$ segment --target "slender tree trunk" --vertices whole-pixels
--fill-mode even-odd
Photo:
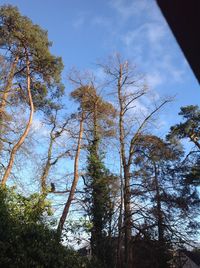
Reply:
[[[79,163],[79,158],[81,150],[81,144],[83,133],[84,128],[83,125],[85,117],[85,115],[83,111],[81,116],[79,134],[77,148],[74,164],[74,177],[70,191],[67,202],[66,203],[62,214],[58,225],[57,232],[58,236],[60,237],[62,233],[64,224],[68,214],[70,206],[74,197],[75,192],[77,185],[79,177],[78,169]]]
[[[132,266],[132,259],[131,240],[131,218],[130,197],[130,169],[130,165],[127,164],[127,161],[125,153],[125,144],[124,123],[124,113],[125,111],[123,98],[122,93],[122,75],[123,77],[122,71],[123,67],[121,63],[120,65],[118,83],[118,98],[120,107],[119,122],[119,127],[120,151],[123,169],[124,183],[124,192],[123,190],[124,196],[123,200],[124,202],[124,242],[125,252],[124,256],[125,268],[133,267]]]
[[[161,199],[160,188],[158,177],[158,167],[155,162],[154,165],[154,170],[155,176],[154,174],[155,192],[156,210],[157,213],[156,218],[157,223],[158,239],[158,257],[157,262],[159,265],[159,267],[164,267],[162,268],[168,267],[167,261],[169,256],[168,255],[168,247],[167,247],[164,235],[164,220],[163,216]]]
[[[40,179],[41,185],[41,189],[42,193],[46,193],[47,187],[46,182],[49,172],[51,165],[52,150],[54,141],[54,137],[53,133],[55,129],[56,125],[55,124],[55,122],[51,130],[50,135],[50,143],[49,143],[47,159],[46,163],[44,167],[42,175]]]
[[[48,150],[48,154],[46,163],[44,168],[43,171],[40,181],[41,181],[41,189],[42,193],[46,193],[47,189],[47,185],[46,182],[49,172],[51,165],[51,161],[50,163],[52,154],[53,141],[53,138],[51,136]]]
[[[16,66],[18,62],[19,58],[19,56],[17,55],[11,65],[10,72],[8,76],[7,82],[6,83],[5,88],[3,92],[2,97],[0,104],[0,133],[2,132],[3,126],[3,119],[5,115],[5,111],[8,97],[10,92],[13,80],[15,71],[16,70]]]
[[[132,251],[131,240],[132,234],[131,236],[132,225],[131,216],[130,197],[130,173],[129,171],[130,167],[125,166],[124,169],[124,224],[125,248],[125,267],[128,268],[132,268]]]
[[[155,174],[154,178],[155,182],[156,198],[155,197],[156,201],[157,213],[157,218],[158,234],[158,241],[160,242],[164,242],[164,236],[163,223],[162,210],[161,203],[160,192],[158,178],[158,172],[156,164],[154,164],[154,170]]]
[[[29,133],[33,118],[34,110],[34,106],[32,98],[31,90],[30,85],[30,64],[28,56],[27,57],[26,63],[27,67],[27,89],[29,101],[30,109],[30,113],[28,122],[24,132],[23,133],[16,144],[14,146],[11,152],[10,158],[4,174],[2,180],[1,184],[4,185],[5,185],[8,178],[11,172],[14,162],[15,157],[17,152],[23,143]]]
[[[122,257],[121,259],[122,251],[122,233],[123,219],[122,215],[123,211],[123,202],[124,204],[123,197],[123,191],[124,187],[123,182],[122,170],[122,166],[121,159],[120,160],[120,207],[118,223],[118,235],[117,248],[116,265],[115,267],[117,268],[121,268],[122,266]]]

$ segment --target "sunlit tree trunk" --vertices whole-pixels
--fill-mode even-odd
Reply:
[[[10,156],[9,162],[5,170],[5,172],[3,176],[1,184],[4,185],[5,185],[8,178],[11,172],[14,162],[15,157],[17,152],[21,146],[24,142],[28,134],[29,133],[33,118],[34,110],[34,106],[32,98],[31,90],[30,85],[30,62],[27,54],[26,58],[27,76],[27,87],[28,97],[29,101],[30,109],[29,119],[26,127],[23,133],[16,144],[14,146],[12,149]]]
[[[46,193],[47,189],[47,183],[46,183],[49,172],[51,165],[51,161],[50,163],[52,154],[53,140],[51,136],[50,141],[48,151],[47,161],[46,161],[42,174],[40,181],[41,181],[41,189],[42,193]]]
[[[123,73],[122,75],[123,68],[121,63],[119,67],[118,89],[118,97],[120,109],[119,118],[119,129],[120,149],[120,153],[122,162],[124,181],[123,197],[124,205],[124,236],[125,258],[125,267],[127,268],[132,267],[132,263],[131,259],[132,255],[131,248],[131,218],[130,197],[130,165],[127,164],[127,161],[125,153],[125,146],[124,125],[124,111],[125,113],[124,103],[122,95],[122,79]]]
[[[53,133],[55,129],[56,125],[55,126],[55,121],[54,124],[51,130],[50,135],[50,140],[48,149],[48,153],[46,162],[43,170],[42,175],[40,179],[41,185],[41,189],[42,193],[46,193],[47,189],[47,183],[46,183],[50,168],[51,168],[52,148],[53,150],[54,137]]]
[[[84,129],[84,125],[83,125],[85,117],[85,113],[83,111],[82,113],[80,122],[80,126],[78,140],[77,148],[75,157],[74,166],[74,176],[70,191],[67,202],[66,203],[64,208],[58,225],[57,232],[59,237],[61,236],[66,218],[67,218],[70,206],[73,200],[75,192],[79,178],[79,174],[78,170],[79,166],[79,160],[81,149],[81,143]]]
[[[5,111],[9,94],[11,89],[15,72],[17,63],[18,63],[19,57],[18,55],[17,55],[11,65],[10,71],[6,83],[4,90],[2,94],[0,105],[0,135],[3,130],[4,119],[5,115]]]
[[[5,88],[2,95],[2,99],[0,105],[0,115],[4,113],[7,102],[7,100],[12,84],[14,76],[15,70],[16,70],[16,66],[18,62],[19,58],[19,56],[16,56],[14,60],[11,65],[10,71],[8,77],[5,87]]]

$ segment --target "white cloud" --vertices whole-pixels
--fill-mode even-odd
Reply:
[[[34,133],[45,137],[49,136],[49,131],[45,126],[41,120],[37,117],[36,116],[33,120],[33,122],[31,128]]]
[[[138,15],[149,14],[155,18],[155,12],[153,6],[154,6],[154,2],[153,1],[145,0],[135,0],[131,1],[123,0],[111,0],[109,3],[111,7],[112,7],[118,12],[122,19],[126,20],[133,16]],[[153,11],[153,15],[152,13]]]
[[[148,73],[147,80],[150,86],[154,88],[160,86],[168,81],[180,82],[184,81],[183,77],[186,76],[187,64],[185,66],[185,62],[184,58],[179,57],[179,49],[173,36],[155,1],[153,0],[110,0],[109,5],[115,11],[119,18],[116,21],[116,31],[115,35],[122,43],[123,53],[127,55],[131,59],[140,67],[141,66],[143,72]]]
[[[164,84],[165,79],[161,73],[159,72],[154,71],[152,72],[147,74],[146,76],[147,84],[153,89],[157,87],[157,86],[162,84],[163,82]]]
[[[159,86],[164,83],[171,78],[171,81],[179,82],[183,81],[183,77],[185,76],[186,68],[184,61],[179,59],[179,62],[176,62],[177,58],[175,46],[173,46],[173,39],[171,35],[169,30],[163,25],[156,22],[150,22],[143,24],[138,28],[121,35],[121,40],[126,46],[125,50],[136,62],[140,67],[140,64],[148,74],[147,76],[147,80],[150,86],[155,87]]]
[[[166,31],[163,26],[156,23],[152,23],[151,25],[150,23],[145,25],[146,26],[147,36],[148,40],[154,45],[161,41],[162,41],[163,37],[164,39],[166,35]]]

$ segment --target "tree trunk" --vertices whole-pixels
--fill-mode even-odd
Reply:
[[[50,160],[51,162],[52,153],[53,143],[54,141],[53,132],[55,128],[55,123],[51,131],[50,136],[50,141],[48,151],[47,160],[44,168],[43,171],[42,175],[40,179],[41,185],[41,189],[42,193],[46,193],[47,189],[46,180],[47,180],[47,176],[48,176],[51,165],[51,164]]]
[[[16,56],[13,62],[12,62],[10,71],[7,82],[5,86],[5,88],[2,95],[2,99],[0,105],[0,134],[3,128],[3,119],[5,115],[5,110],[7,102],[8,97],[10,92],[13,80],[16,67],[17,64],[19,59],[19,56]]]
[[[31,90],[30,85],[30,64],[28,56],[27,57],[26,63],[27,67],[27,89],[29,101],[30,109],[30,113],[28,122],[24,132],[23,133],[16,144],[14,146],[11,152],[11,153],[8,165],[7,165],[1,184],[4,185],[5,185],[8,178],[11,172],[14,162],[15,157],[17,152],[23,143],[29,133],[33,118],[34,110],[34,106],[32,98]]]
[[[92,220],[93,226],[91,232],[91,243],[92,255],[98,257],[96,258],[101,259],[101,253],[105,251],[102,248],[102,233],[103,229],[102,218],[102,214],[98,211],[102,209],[99,206],[99,199],[102,194],[101,190],[100,190],[96,176],[96,172],[98,172],[99,166],[92,162],[92,172],[90,175],[92,179],[92,190],[93,210],[93,222]],[[90,154],[92,154],[95,159],[95,163],[98,159],[99,161],[98,150],[98,145],[99,141],[98,132],[97,111],[97,104],[98,100],[97,99],[94,103],[93,112],[93,128],[92,149],[92,153],[90,150]]]
[[[132,251],[131,240],[132,234],[131,236],[132,224],[131,216],[130,197],[130,173],[129,171],[130,167],[125,166],[124,169],[124,227],[125,249],[125,267],[127,268],[131,268],[132,266]]]
[[[52,138],[51,138],[48,150],[48,154],[46,163],[44,168],[43,171],[40,181],[41,181],[41,189],[42,193],[46,193],[47,189],[47,183],[46,185],[47,176],[48,176],[51,165],[50,160],[51,162],[51,158],[52,152],[53,142]]]
[[[70,206],[74,197],[75,192],[79,177],[78,169],[79,163],[79,159],[81,148],[81,144],[83,133],[84,128],[83,127],[85,116],[84,112],[82,112],[82,117],[81,115],[79,134],[77,148],[74,164],[74,177],[70,191],[67,202],[66,203],[61,217],[58,225],[57,232],[58,236],[60,237],[62,233],[64,224],[68,214]]]
[[[123,201],[124,192],[123,194],[124,186],[122,173],[122,169],[121,158],[120,161],[120,194],[120,207],[118,223],[118,233],[117,250],[116,263],[115,268],[121,268],[122,266],[122,236],[123,218],[122,214],[123,212],[123,207],[124,199]]]
[[[120,107],[119,122],[119,132],[120,148],[120,152],[122,163],[123,168],[124,184],[124,199],[123,197],[124,205],[124,245],[125,249],[124,256],[125,268],[133,267],[132,266],[132,259],[131,240],[131,218],[130,197],[130,176],[129,172],[130,168],[130,165],[127,165],[127,161],[125,153],[125,146],[124,125],[124,113],[125,111],[123,98],[122,93],[122,79],[123,73],[122,75],[123,67],[121,63],[120,65],[118,81],[118,98]]]
[[[158,178],[158,172],[156,164],[154,164],[154,168],[155,176],[154,175],[155,184],[156,196],[155,196],[157,212],[157,219],[158,235],[158,241],[160,242],[164,242],[164,236],[163,223],[162,210],[161,203],[160,192]]]

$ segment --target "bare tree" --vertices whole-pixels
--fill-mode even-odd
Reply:
[[[139,136],[155,113],[159,111],[164,105],[171,100],[165,100],[154,107],[154,109],[144,115],[143,119],[139,120],[137,111],[136,111],[138,103],[147,93],[147,88],[144,83],[141,83],[143,77],[137,75],[135,67],[131,65],[128,61],[123,61],[119,55],[113,58],[108,63],[102,65],[103,69],[110,78],[111,84],[114,84],[114,86],[117,91],[117,98],[119,107],[118,120],[120,151],[120,155],[122,164],[124,187],[123,191],[124,213],[124,220],[123,224],[125,253],[124,259],[126,268],[132,267],[132,248],[131,244],[132,232],[132,220],[131,197],[131,189],[130,185],[131,175],[130,176],[134,152],[134,146]],[[133,116],[135,120],[132,120]]]

